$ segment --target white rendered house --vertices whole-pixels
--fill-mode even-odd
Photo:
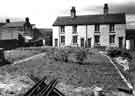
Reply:
[[[107,4],[105,4],[103,10],[104,11],[103,14],[95,15],[76,15],[76,11],[75,7],[72,7],[71,12],[71,16],[61,16],[56,19],[53,25],[53,46],[61,47],[68,46],[74,46],[92,48],[97,46],[114,47],[127,48],[132,49],[130,48],[135,48],[135,36],[133,33],[135,33],[135,32],[130,32],[134,30],[128,29],[126,29],[126,15],[123,13],[109,13],[109,9]],[[134,37],[132,36],[134,35]]]

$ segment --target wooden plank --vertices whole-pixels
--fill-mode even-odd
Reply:
[[[66,96],[58,90],[59,89],[54,88],[52,93],[50,93],[54,95],[52,96]],[[27,75],[30,79],[36,83],[37,83],[40,79],[36,77],[31,74],[32,75],[28,74]],[[47,84],[43,83],[42,86],[47,86]]]

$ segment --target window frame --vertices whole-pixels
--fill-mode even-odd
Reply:
[[[109,27],[109,31],[111,32],[115,32],[115,24],[110,24]]]
[[[88,38],[88,47],[91,48],[91,44],[92,40],[91,42],[92,38]],[[90,42],[89,43],[89,41],[90,41]]]
[[[95,30],[94,28],[95,32],[100,32],[100,24],[95,24]]]
[[[72,42],[73,44],[77,44],[78,42],[78,37],[79,36],[76,35],[72,36]],[[76,40],[73,38],[76,37]],[[74,43],[74,41],[75,41],[75,42]]]
[[[115,42],[115,35],[109,35],[109,44],[114,44]]]
[[[75,34],[77,33],[77,25],[73,25],[72,28],[72,33]]]
[[[65,36],[61,36],[60,37],[60,42],[61,44],[65,44],[65,38]],[[64,37],[63,39],[62,37],[63,37]]]
[[[65,26],[60,26],[60,33],[65,33]]]

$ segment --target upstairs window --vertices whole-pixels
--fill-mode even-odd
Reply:
[[[77,25],[76,25],[72,26],[72,28],[73,32],[71,33],[77,33]]]
[[[114,24],[110,24],[109,29],[110,32],[114,32],[115,27]]]
[[[72,39],[73,43],[73,44],[77,44],[77,36],[73,36],[73,41]]]
[[[63,33],[65,32],[65,26],[61,26],[60,28],[60,32]]]
[[[110,35],[109,40],[110,45],[111,44],[115,43],[115,35]]]
[[[97,24],[95,26],[95,32],[99,32],[100,30],[100,26],[101,25]]]
[[[61,36],[61,38],[60,39],[62,44],[65,44],[65,36]]]

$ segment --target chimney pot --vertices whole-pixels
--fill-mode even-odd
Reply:
[[[28,24],[29,22],[29,18],[27,17],[26,16],[25,20]]]
[[[109,7],[108,9],[108,4],[106,2],[104,5],[104,15],[107,15],[108,13]]]
[[[6,19],[6,23],[10,23],[10,19]]]
[[[72,18],[76,17],[76,10],[74,6],[73,6],[71,10],[71,17],[74,17]]]

